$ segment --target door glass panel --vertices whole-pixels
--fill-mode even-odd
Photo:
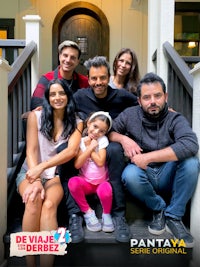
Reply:
[[[79,46],[81,50],[81,53],[86,55],[87,53],[88,55],[88,41],[87,37],[77,37],[77,41],[76,41]]]

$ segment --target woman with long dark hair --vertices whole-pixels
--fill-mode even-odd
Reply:
[[[138,84],[140,79],[140,75],[138,61],[136,54],[132,49],[128,48],[122,48],[117,54],[113,62],[113,74],[114,75],[110,76],[110,80],[109,84],[112,88],[117,89],[121,89],[123,88],[130,92],[134,94],[136,94],[137,84]]]
[[[34,110],[29,114],[27,124],[27,140],[26,159],[16,180],[17,188],[25,205],[25,209],[23,217],[22,228],[23,231],[32,232],[57,230],[58,226],[57,219],[57,208],[63,197],[63,190],[57,170],[56,166],[71,160],[77,154],[79,147],[83,125],[82,121],[76,117],[74,104],[72,94],[64,81],[60,79],[51,80],[45,92],[42,110]],[[40,266],[44,266],[49,267],[53,266],[54,259],[54,255],[40,255]],[[35,256],[27,256],[27,266],[32,267],[36,266]],[[56,149],[63,143],[68,143],[68,147],[58,154]]]

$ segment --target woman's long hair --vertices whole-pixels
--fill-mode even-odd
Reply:
[[[132,62],[131,68],[129,74],[126,75],[125,81],[124,88],[128,91],[132,93],[137,94],[137,86],[140,80],[140,73],[139,69],[138,60],[135,52],[129,48],[122,48],[117,54],[113,62],[113,73],[115,77],[117,70],[117,66],[119,58],[125,53],[131,54]]]
[[[51,85],[56,84],[60,84],[63,88],[67,96],[68,100],[68,102],[66,106],[64,111],[63,122],[64,127],[62,135],[63,138],[65,138],[73,133],[76,128],[76,120],[75,109],[75,105],[72,94],[66,82],[62,79],[55,79],[50,81],[45,91],[43,101],[43,106],[41,118],[41,127],[40,131],[48,140],[52,140],[53,136],[54,125],[53,110],[53,109],[49,102],[49,94]]]

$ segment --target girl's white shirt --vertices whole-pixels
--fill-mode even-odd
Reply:
[[[108,171],[106,163],[105,165],[101,167],[97,166],[95,162],[90,158],[88,158],[86,162],[83,165],[80,170],[80,175],[84,177],[86,181],[92,184],[99,184],[106,180],[108,180]],[[100,149],[106,148],[109,144],[108,138],[105,136],[103,136],[97,139],[98,145],[98,146],[96,149],[97,153]],[[84,142],[84,137],[81,139],[80,148],[83,151],[87,150]]]

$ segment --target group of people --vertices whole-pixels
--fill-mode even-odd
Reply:
[[[193,238],[182,222],[186,207],[194,192],[197,182],[199,171],[199,161],[196,155],[199,148],[197,138],[186,119],[179,113],[168,108],[166,87],[162,79],[154,73],[147,73],[141,80],[136,54],[130,49],[121,49],[113,62],[113,77],[110,73],[110,66],[105,57],[99,56],[89,59],[84,64],[88,73],[88,77],[76,73],[75,69],[79,62],[81,51],[78,45],[71,41],[63,41],[58,48],[60,65],[57,69],[42,76],[34,92],[31,105],[32,111],[28,116],[27,129],[27,145],[26,160],[17,178],[17,188],[25,204],[25,208],[22,225],[22,231],[29,231],[56,230],[58,226],[57,219],[57,208],[64,196],[66,208],[69,218],[68,228],[71,233],[72,242],[77,243],[84,240],[83,219],[89,231],[97,231],[114,232],[117,242],[129,242],[131,234],[125,215],[125,188],[132,195],[142,201],[147,207],[153,211],[153,219],[148,228],[149,232],[156,235],[160,235],[166,230],[170,232],[178,239],[183,239],[188,247],[195,245]],[[102,207],[102,219],[101,223],[87,201],[87,194],[98,194]],[[54,258],[41,255],[41,265],[52,266]],[[36,267],[34,256],[27,256],[27,266]]]

